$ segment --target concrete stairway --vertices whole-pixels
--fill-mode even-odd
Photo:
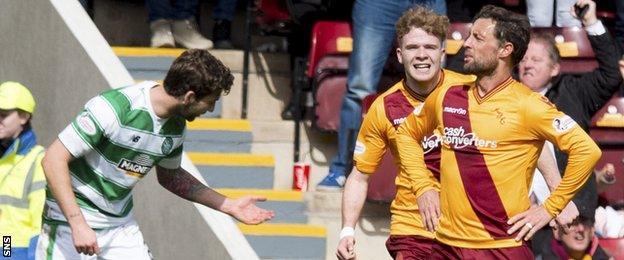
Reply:
[[[261,202],[259,206],[276,211],[276,217],[267,223],[254,226],[238,224],[240,229],[261,259],[324,259],[326,255],[326,232],[324,227],[307,224],[306,204],[302,192],[286,190],[275,190],[275,163],[274,154],[250,154],[253,142],[252,127],[250,121],[235,119],[222,119],[223,115],[230,113],[228,109],[224,110],[224,103],[231,102],[224,97],[217,105],[215,111],[189,123],[185,146],[185,150],[208,184],[223,194],[234,198],[246,195],[257,195],[267,197],[267,202]],[[149,80],[162,81],[173,59],[183,51],[179,49],[162,49],[117,47],[113,48],[136,81]],[[236,78],[240,78],[242,59],[241,51],[217,51],[210,52],[231,68]],[[250,89],[262,89],[253,85],[258,72],[252,62],[250,81]],[[233,89],[240,89],[240,80],[236,80]],[[232,96],[230,100],[236,99],[240,96]]]

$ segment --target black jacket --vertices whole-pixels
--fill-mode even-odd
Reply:
[[[622,80],[618,63],[620,56],[614,41],[608,32],[601,35],[588,37],[596,57],[599,67],[593,71],[581,74],[561,74],[553,78],[551,87],[545,94],[558,109],[571,117],[588,133],[591,122],[591,120],[595,113],[608,102],[608,101],[619,88]],[[592,175],[586,184],[573,199],[581,214],[593,219],[596,206],[597,206],[597,194],[595,177],[592,172]],[[568,155],[555,148],[556,159],[562,175],[567,164]]]

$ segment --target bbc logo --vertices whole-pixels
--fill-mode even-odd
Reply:
[[[3,257],[11,257],[11,236],[4,236],[2,237],[3,247]]]

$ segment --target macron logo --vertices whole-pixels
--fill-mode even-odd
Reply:
[[[461,108],[448,107],[444,107],[444,110],[442,111],[449,113],[462,115],[466,115],[467,111],[465,109]]]

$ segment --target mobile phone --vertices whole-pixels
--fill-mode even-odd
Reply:
[[[578,18],[582,20],[585,15],[587,12],[589,8],[589,6],[590,5],[586,4],[582,6],[580,6],[576,4],[574,6],[575,13]]]

